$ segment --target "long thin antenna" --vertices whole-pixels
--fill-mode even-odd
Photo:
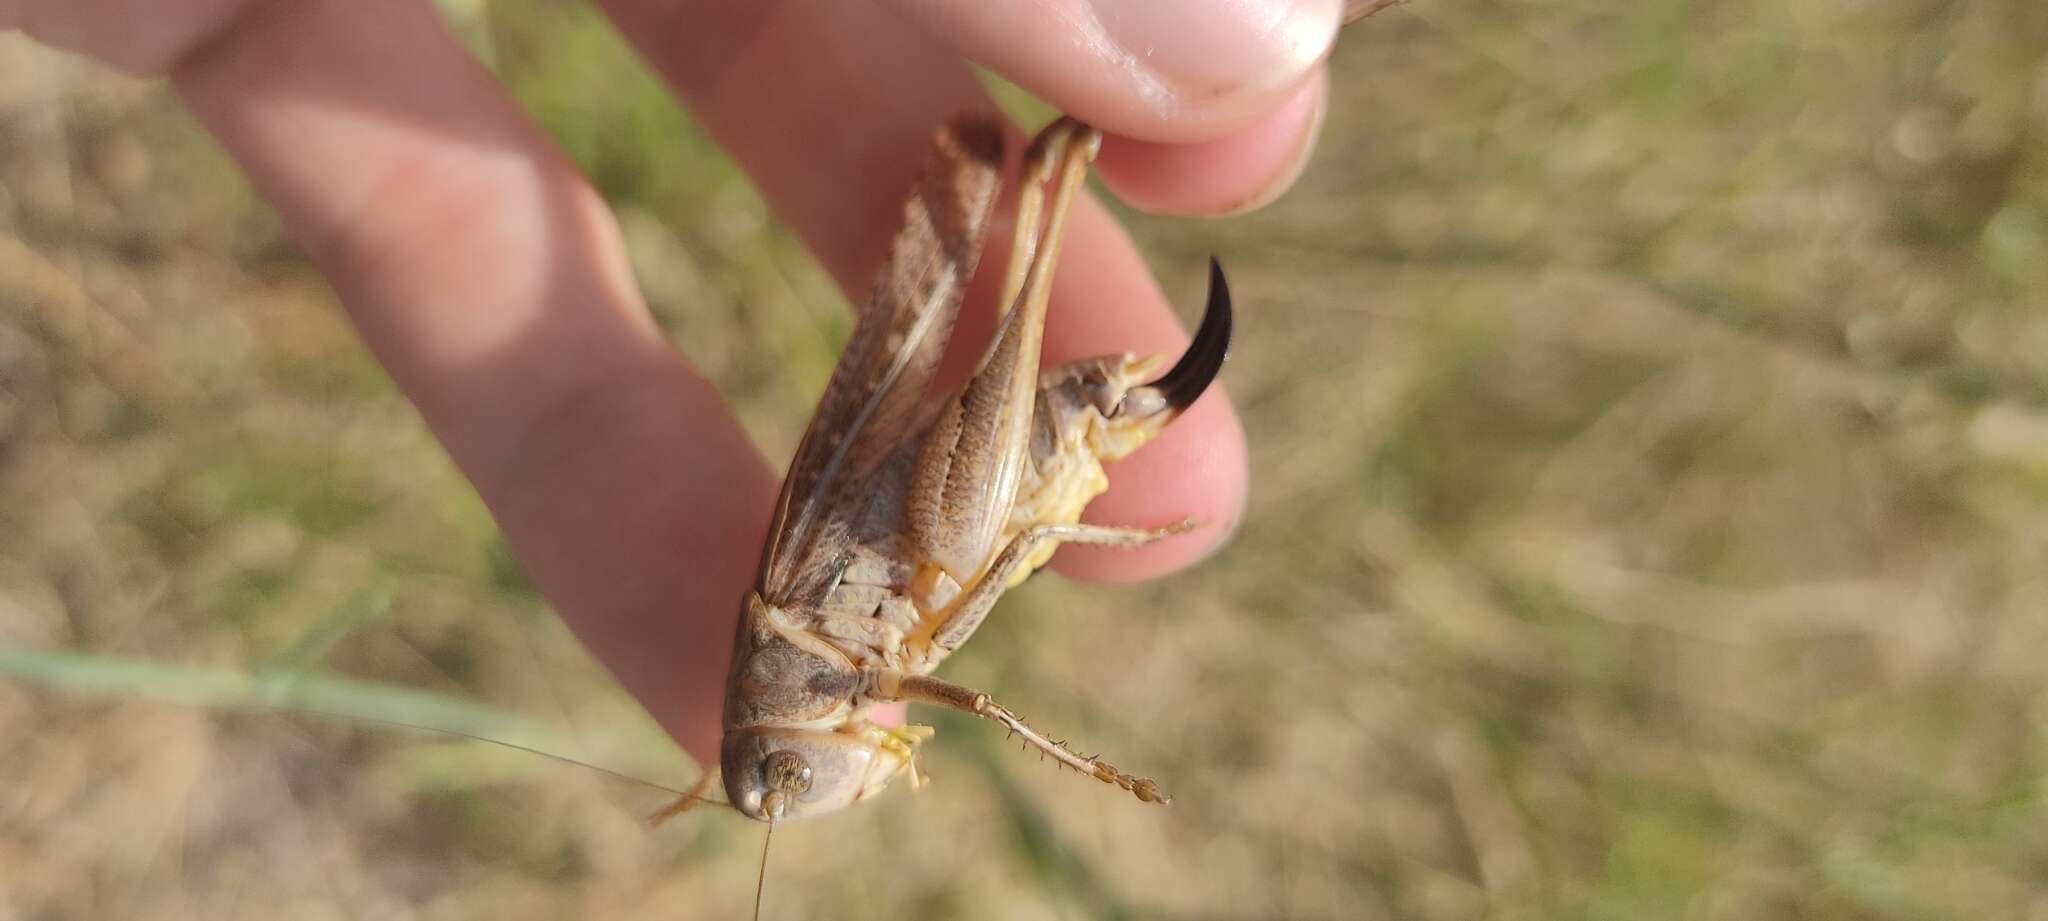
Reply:
[[[753,921],[760,921],[762,900],[765,889],[765,877],[769,851],[775,824],[774,820],[771,816],[768,821],[768,828],[764,837],[764,841],[757,880],[757,889],[753,917]]]
[[[1341,23],[1347,26],[1389,8],[1406,4],[1410,0],[1346,0]]]
[[[347,714],[294,705],[290,707],[260,708],[275,712],[306,714],[344,721],[375,724],[401,729],[435,734],[496,745],[591,770],[612,778],[636,784],[685,798],[727,806],[722,800],[711,799],[694,791],[687,791],[556,753],[516,743],[450,728],[422,725],[361,714]]]

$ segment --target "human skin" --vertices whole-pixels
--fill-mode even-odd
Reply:
[[[0,0],[0,25],[139,74],[163,76],[244,170],[333,288],[362,336],[492,511],[529,576],[578,636],[694,758],[714,764],[731,628],[750,580],[780,480],[713,389],[668,343],[634,287],[611,213],[583,177],[452,37],[430,2],[403,0]],[[1336,32],[1342,0],[748,0],[599,0],[600,7],[748,174],[855,304],[867,293],[933,129],[955,110],[991,107],[968,62],[980,62],[1107,133],[1098,171],[1111,192],[1145,211],[1216,216],[1267,203],[1291,183],[1308,156],[1326,99],[1322,63]],[[1103,580],[1148,579],[1199,560],[1227,538],[1245,500],[1244,438],[1227,398],[1205,398],[1149,447],[1115,467],[1112,489],[1089,508],[1088,520],[1146,525],[1192,517],[1207,526],[1143,549],[1066,549],[1054,565],[1070,577]],[[1046,362],[1120,351],[1179,353],[1187,338],[1130,242],[1097,201],[1082,200],[1071,220],[1043,348]],[[967,309],[988,316],[992,272],[985,270]]]

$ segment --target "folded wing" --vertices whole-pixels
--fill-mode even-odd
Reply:
[[[895,238],[875,291],[858,320],[790,465],[764,550],[758,585],[764,599],[778,607],[806,597],[821,597],[836,578],[840,539],[858,506],[841,499],[858,494],[875,461],[901,441],[915,423],[978,262],[1000,181],[1003,129],[993,115],[959,115],[934,138],[933,160],[908,197],[904,225]]]

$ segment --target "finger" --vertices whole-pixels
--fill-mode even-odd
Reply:
[[[932,130],[957,110],[992,107],[964,61],[867,4],[668,2],[659,0],[607,0],[605,5],[626,34],[675,85],[704,126],[752,174],[766,199],[799,234],[856,303],[869,288]],[[1212,398],[1169,428],[1169,435],[1120,465],[1109,495],[1098,501],[1095,514],[1138,524],[1168,523],[1190,516],[1217,525],[1140,549],[1116,552],[1114,576],[1129,578],[1157,575],[1205,555],[1226,536],[1243,500],[1244,440],[1226,401]],[[1128,240],[1098,203],[1083,197],[1069,221],[1070,240],[1056,278],[1043,355],[1048,362],[1119,351],[1178,353],[1188,338]],[[977,352],[988,328],[990,278],[1000,267],[985,263],[975,298],[955,342]],[[1091,578],[1113,574],[1097,552],[1064,552],[1062,565]],[[1004,252],[999,240],[990,240],[988,252]]]
[[[131,72],[147,75],[162,74],[178,57],[195,48],[234,20],[255,0],[0,0],[0,31],[19,29],[42,43],[92,56]]]
[[[724,673],[733,627],[778,484],[711,388],[682,363],[638,300],[605,204],[448,35],[429,4],[400,0],[299,0],[258,5],[172,72],[178,91],[238,161],[333,285],[363,335],[489,505],[530,576],[581,639],[694,756],[709,763],[716,757]]]
[[[985,0],[882,0],[907,24],[923,30],[962,54],[1110,134],[1156,142],[1182,143],[1215,139],[1257,124],[1295,95],[1331,47],[1342,12],[1342,0],[1047,0],[1031,3],[992,3]]]
[[[1262,207],[1280,196],[1297,180],[1309,161],[1327,109],[1327,78],[1319,68],[1292,98],[1259,123],[1215,140],[1189,144],[1160,144],[1111,137],[1106,139],[1097,167],[1104,181],[1125,203],[1149,212],[1192,216],[1236,214]]]

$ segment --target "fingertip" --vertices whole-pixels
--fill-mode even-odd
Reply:
[[[1276,200],[1300,177],[1311,157],[1327,110],[1328,86],[1325,73],[1319,67],[1287,102],[1257,123],[1217,139],[1189,144],[1165,144],[1114,136],[1106,138],[1096,167],[1105,184],[1124,202],[1150,213],[1186,216],[1222,216],[1253,210]]]
[[[920,29],[1063,111],[1114,134],[1165,143],[1190,143],[1226,136],[1258,122],[1291,97],[1333,47],[1343,10],[1342,0],[1045,0],[1027,4],[986,3],[981,0],[885,0],[907,26]]]
[[[1236,134],[1263,121],[1288,102],[1321,67],[1335,40],[1342,13],[1339,0],[1225,0],[1221,2],[1160,4],[1149,0],[1090,0],[1091,13],[1116,54],[1116,78],[1101,81],[1126,94],[1108,98],[1127,104],[1105,110],[1098,117],[1078,107],[1069,110],[1112,133],[1162,143],[1199,143]]]

